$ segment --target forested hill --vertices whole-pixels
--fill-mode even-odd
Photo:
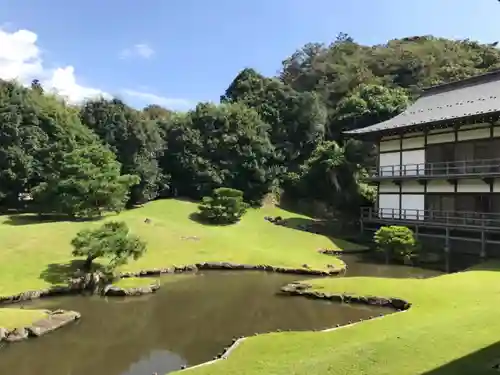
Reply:
[[[363,119],[369,123],[374,121],[373,116],[386,117],[400,111],[421,88],[462,79],[500,68],[500,50],[495,47],[496,43],[484,44],[468,40],[458,41],[428,36],[412,37],[396,40],[392,40],[385,44],[373,46],[366,46],[356,43],[345,34],[341,34],[331,45],[310,44],[306,45],[284,61],[280,79],[297,91],[317,92],[329,109],[331,130],[334,134],[343,125],[352,126],[352,119]],[[369,90],[365,85],[373,85]]]
[[[199,198],[217,187],[226,186],[242,190],[249,201],[258,202],[267,192],[285,189],[289,195],[322,200],[341,210],[351,210],[370,199],[370,191],[358,182],[371,158],[371,145],[343,139],[342,130],[370,125],[399,113],[414,99],[422,87],[461,79],[500,68],[500,49],[468,40],[456,41],[428,36],[405,38],[374,46],[360,45],[343,33],[331,45],[307,44],[283,61],[282,69],[277,77],[265,77],[250,68],[241,71],[221,96],[221,104],[201,103],[189,113],[176,113],[154,104],[138,111],[119,100],[95,99],[78,106],[71,106],[45,92],[38,81],[25,88],[13,82],[0,81],[0,200],[3,207],[18,206],[18,194],[29,192],[34,198],[32,205],[41,212],[55,212],[76,216],[90,216],[144,202],[158,197],[176,195]]]

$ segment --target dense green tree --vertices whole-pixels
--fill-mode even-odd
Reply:
[[[221,187],[242,190],[246,201],[257,202],[279,183],[291,194],[323,200],[341,210],[357,212],[356,208],[373,198],[373,190],[360,183],[368,165],[373,164],[373,145],[344,138],[343,130],[358,128],[382,121],[399,113],[427,86],[461,79],[500,68],[500,50],[491,45],[465,40],[456,41],[430,36],[418,36],[392,40],[380,45],[368,46],[357,43],[349,35],[340,34],[331,44],[308,43],[284,60],[279,77],[266,77],[249,68],[242,70],[230,84],[221,99],[222,105],[202,104],[188,113],[176,113],[157,105],[150,105],[141,110],[133,109],[117,99],[89,101],[82,106],[70,106],[61,99],[45,92],[37,79],[27,88],[13,82],[0,82],[0,205],[12,207],[18,204],[20,194],[33,192],[38,202],[48,209],[75,215],[93,215],[104,209],[76,197],[83,192],[98,194],[118,190],[118,181],[124,181],[130,176],[138,176],[140,183],[130,185],[129,205],[139,204],[160,196],[177,195],[200,198]],[[100,182],[94,187],[71,178],[72,170],[84,177],[98,174]],[[117,156],[113,162],[106,154],[102,142]],[[114,202],[101,206],[115,207]],[[122,166],[117,173],[117,160]]]
[[[137,236],[131,233],[126,223],[122,222],[110,221],[93,230],[89,229],[84,229],[78,232],[71,242],[73,249],[72,254],[76,257],[85,257],[84,271],[92,271],[92,264],[95,259],[105,257],[109,259],[109,268],[112,270],[119,266],[127,263],[130,258],[137,260],[146,252],[146,243]]]
[[[384,44],[369,46],[358,44],[346,34],[341,34],[331,45],[317,44],[307,44],[283,61],[283,66],[280,76],[281,80],[297,91],[316,92],[321,98],[329,110],[328,133],[336,140],[346,122],[336,117],[338,113],[346,114],[345,102],[350,95],[355,100],[361,85],[381,85],[391,89],[400,87],[416,94],[423,87],[465,78],[495,69],[500,68],[500,50],[489,44],[482,44],[468,40],[452,40],[430,36],[419,36],[392,40]],[[363,118],[366,121],[354,121],[349,127],[362,127],[385,117],[384,113],[378,114],[374,111],[377,107],[372,105],[371,116]],[[342,111],[338,108],[339,102],[343,107]],[[387,107],[382,106],[383,113]]]
[[[40,213],[51,212],[68,215],[72,217],[91,218],[99,216],[108,211],[119,212],[124,209],[129,197],[129,191],[131,186],[139,182],[138,176],[120,175],[121,167],[112,152],[102,145],[95,143],[88,146],[79,147],[63,155],[61,159],[56,161],[50,176],[32,190],[34,200],[38,205]]]
[[[378,85],[373,85],[362,84],[338,102],[335,112],[336,119],[344,125],[339,126],[343,130],[362,127],[386,120],[402,112],[410,104],[410,100],[404,89],[398,88],[390,88]],[[341,138],[339,134],[333,138]]]
[[[165,174],[171,176],[172,189],[178,194],[198,198],[209,194],[218,187],[227,187],[242,190],[249,201],[257,202],[270,190],[276,175],[276,167],[274,163],[274,149],[269,140],[267,132],[268,127],[255,111],[239,103],[227,105],[200,104],[186,115],[177,116],[169,123],[162,126],[165,132],[166,148],[165,154],[161,161]]]
[[[156,198],[163,188],[164,179],[158,166],[158,158],[163,149],[163,139],[155,121],[145,117],[142,113],[131,108],[118,99],[109,100],[101,99],[87,102],[82,108],[80,114],[82,122],[96,133],[110,148],[114,152],[122,166],[122,173],[140,176],[140,183],[131,188],[129,205],[140,204]]]
[[[27,89],[14,82],[0,81],[0,200],[4,205],[12,207],[16,205],[20,193],[29,193],[31,189],[52,174],[53,161],[82,144],[87,144],[98,141],[95,135],[89,129],[82,125],[75,110],[67,105],[60,99],[54,96],[46,94],[35,85],[34,89]]]
[[[317,144],[323,140],[326,120],[326,109],[317,95],[312,92],[297,92],[277,79],[264,77],[252,69],[243,69],[235,78],[221,98],[222,102],[242,103],[256,110],[264,122],[270,125],[269,129],[270,139],[287,168],[294,168],[304,161],[310,154]]]
[[[143,109],[143,113],[145,114],[146,118],[153,120],[168,120],[173,114],[173,112],[160,106],[155,104],[152,104],[147,106]]]
[[[363,150],[363,144],[359,142],[350,140],[342,147],[333,141],[327,141],[319,145],[314,151],[309,159],[302,165],[300,173],[293,173],[288,176],[287,186],[292,194],[299,197],[316,199],[324,201],[344,213],[353,216],[357,216],[358,212],[356,208],[364,204],[369,204],[373,196],[367,186],[359,184],[360,176],[363,171],[361,164],[366,157]]]
[[[0,199],[4,205],[15,205],[19,195],[27,189],[30,180],[36,176],[37,170],[37,161],[35,157],[35,150],[40,148],[40,144],[46,144],[47,136],[38,126],[38,119],[34,102],[29,91],[13,82],[0,81],[0,145]]]

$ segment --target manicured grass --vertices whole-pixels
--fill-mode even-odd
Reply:
[[[45,310],[34,310],[11,308],[0,308],[0,327],[10,329],[25,327],[30,325],[36,321],[40,320],[49,316]]]
[[[274,225],[264,220],[266,215],[290,218],[291,226],[309,221],[306,217],[271,207],[252,210],[238,224],[222,227],[203,225],[189,218],[197,209],[197,204],[179,200],[163,200],[149,203],[143,207],[124,212],[119,215],[109,216],[106,220],[124,220],[133,231],[147,241],[148,251],[144,257],[122,268],[130,271],[196,263],[206,261],[222,261],[255,264],[268,264],[276,266],[301,267],[304,263],[315,269],[327,269],[327,264],[340,266],[341,262],[334,257],[318,254],[316,249],[323,248],[353,250],[360,247],[350,243],[302,231],[298,229]],[[32,215],[0,216],[0,295],[9,295],[23,291],[42,288],[63,282],[74,267],[70,243],[77,231],[85,227],[101,225],[102,221],[88,223],[76,222],[40,222]],[[146,218],[150,219],[149,223],[144,222]]]
[[[387,297],[399,297],[414,303],[408,311],[387,316],[381,319],[366,321],[354,326],[331,332],[278,333],[253,337],[245,341],[231,355],[229,359],[212,365],[191,370],[193,375],[223,374],[258,374],[287,375],[291,374],[326,375],[369,375],[408,374],[445,375],[494,374],[498,372],[490,368],[500,361],[500,263],[489,263],[461,273],[446,275],[430,279],[348,278],[326,278],[304,281],[313,285],[313,289],[329,293],[341,293]]]
[[[157,282],[160,282],[161,285],[170,284],[182,281],[196,276],[195,274],[167,274],[157,278],[149,277],[134,277],[124,278],[120,279],[113,283],[113,285],[124,289],[129,288],[134,288],[148,286]]]
[[[114,286],[125,289],[130,288],[134,288],[147,286],[155,283],[156,279],[152,278],[142,277],[134,278],[136,277],[132,277],[130,278],[126,278],[120,279],[113,283]]]

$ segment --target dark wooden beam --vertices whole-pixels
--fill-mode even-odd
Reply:
[[[416,181],[419,183],[419,184],[424,186],[427,185],[427,180],[425,179],[421,179],[421,178]]]

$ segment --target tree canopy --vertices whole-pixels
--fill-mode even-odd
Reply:
[[[142,256],[146,250],[146,243],[136,235],[131,233],[126,223],[124,222],[109,221],[95,229],[84,229],[78,232],[71,242],[73,248],[72,255],[79,257],[85,257],[84,271],[91,271],[93,261],[98,258],[106,257],[110,260],[108,266],[112,272],[118,266],[126,264],[130,258],[136,260]]]
[[[92,217],[108,211],[116,211],[161,197],[178,196],[198,199],[221,187],[242,191],[245,200],[257,204],[268,193],[280,189],[293,198],[311,198],[324,201],[339,210],[357,212],[356,205],[369,204],[374,192],[359,181],[373,161],[373,145],[345,138],[343,130],[368,126],[400,113],[416,98],[423,87],[465,78],[500,68],[500,50],[494,46],[469,40],[452,40],[431,36],[418,36],[391,40],[386,43],[372,46],[359,44],[348,35],[341,34],[330,44],[308,43],[285,58],[278,76],[265,76],[251,68],[242,69],[228,85],[219,103],[201,103],[184,114],[153,104],[141,109],[132,108],[119,99],[94,99],[76,106],[68,105],[61,99],[44,91],[39,81],[35,80],[27,88],[15,82],[0,81],[0,207],[19,208],[24,205],[32,205],[42,213],[55,213],[80,217]],[[20,195],[32,196],[31,204],[19,199]]]

